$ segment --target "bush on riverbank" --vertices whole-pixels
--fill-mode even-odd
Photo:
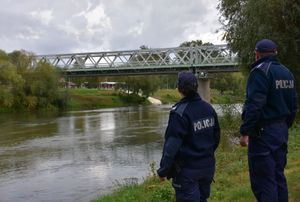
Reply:
[[[222,132],[222,139],[221,144],[216,153],[217,166],[215,178],[215,183],[212,184],[212,191],[209,201],[214,202],[227,202],[236,201],[245,202],[256,201],[251,191],[248,174],[247,149],[235,144],[237,141],[231,133],[238,127],[239,123],[233,120],[235,119],[229,120],[225,117],[220,120],[225,125],[231,122],[231,127],[225,127]],[[152,167],[152,174],[140,185],[127,185],[120,188],[110,195],[94,201],[97,202],[141,202],[139,201],[147,202],[166,201],[170,202],[175,201],[174,192],[170,181],[160,182],[158,178],[153,172],[154,168]],[[289,144],[288,163],[286,169],[286,173],[289,189],[289,194],[290,202],[296,202],[300,197],[300,128],[296,124],[290,131]],[[230,128],[232,130],[226,130]],[[228,138],[229,135],[232,138]]]

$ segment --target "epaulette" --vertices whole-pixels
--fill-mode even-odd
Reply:
[[[182,117],[183,114],[185,110],[189,103],[187,102],[182,102],[184,103],[179,103],[173,106],[171,110],[172,111],[176,113]]]
[[[256,69],[261,71],[266,75],[268,75],[269,69],[272,64],[272,60],[271,62],[265,62],[261,63],[252,69],[252,71]]]

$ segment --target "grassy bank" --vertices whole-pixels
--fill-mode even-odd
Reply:
[[[118,92],[113,90],[108,90],[90,89],[80,88],[78,89],[68,89],[67,93],[69,97],[68,109],[72,110],[85,109],[92,109],[103,108],[118,107],[135,105],[144,104],[149,104],[146,99],[137,96],[129,95],[131,96],[126,95],[122,95]],[[181,96],[177,90],[178,89],[160,89],[154,93],[153,97],[154,97],[162,101],[163,104],[173,104],[177,102],[181,99]],[[233,95],[229,92],[225,92],[221,95],[219,91],[212,89],[211,92],[211,97],[212,103],[224,104],[227,103],[234,103],[243,102],[243,98],[241,96]]]
[[[135,95],[131,95],[121,94],[119,92],[112,90],[105,90],[93,89],[79,88],[77,89],[61,89],[61,93],[63,98],[60,104],[61,105],[67,106],[66,110],[82,110],[93,109],[108,108],[128,106],[141,105],[145,105],[150,103],[146,99]],[[161,89],[154,93],[153,97],[154,97],[162,101],[163,104],[174,104],[182,98],[176,89]],[[226,92],[222,95],[216,90],[212,89],[211,91],[212,103],[217,103],[221,104],[228,103],[235,103],[242,102],[242,99],[240,97],[232,95]],[[57,111],[61,110],[60,108],[53,106],[47,107],[36,110],[25,109],[17,111],[24,111],[28,112],[35,111]],[[12,113],[16,111],[15,109],[11,108],[6,108],[0,107],[0,113]],[[66,107],[61,107],[64,109]]]
[[[214,202],[221,202],[219,201],[230,202],[234,201],[241,202],[254,202],[255,199],[251,191],[248,174],[247,161],[247,150],[236,145],[229,148],[228,147],[223,135],[223,143],[219,148],[216,155],[217,161],[217,171],[215,177],[215,183],[212,184],[212,191],[209,201]],[[126,185],[121,187],[112,194],[97,200],[94,202],[142,202],[170,202],[175,201],[174,194],[170,181],[160,182],[157,177],[151,176],[146,179],[144,183],[140,185]],[[294,202],[299,201],[300,197],[300,128],[293,128],[290,132],[289,144],[288,163],[286,170],[286,174],[288,182],[289,190],[290,202]]]
[[[131,95],[121,94],[118,91],[110,90],[88,89],[82,88],[76,89],[67,89],[67,96],[69,97],[68,104],[68,110],[76,110],[91,109],[106,108],[128,106],[144,104],[149,104],[149,102],[144,98],[135,95]],[[211,99],[212,103],[223,104],[243,102],[243,96],[234,95],[229,92],[225,92],[222,94],[218,91],[212,88],[211,93]],[[154,97],[162,101],[163,104],[173,104],[177,102],[181,99],[181,96],[177,90],[178,89],[160,89],[154,93],[153,97]]]
[[[135,105],[143,104],[147,104],[147,101],[145,99],[138,96],[130,95],[122,95],[116,91],[112,90],[108,90],[90,89],[81,88],[79,89],[68,89],[67,94],[69,98],[68,107],[69,110],[74,110],[93,109],[106,108],[119,107]]]
[[[63,98],[61,99],[63,100],[60,104],[65,106],[60,108],[54,106],[50,106],[36,110],[24,109],[18,110],[11,108],[6,108],[0,107],[0,113],[13,113],[17,111],[28,112],[51,112],[63,110],[85,110],[94,109],[109,108],[130,106],[145,105],[150,104],[146,98],[131,94],[130,95],[113,90],[103,90],[95,89],[79,88],[74,89],[60,89],[60,92]]]
[[[153,97],[154,97],[162,101],[163,104],[173,104],[177,102],[181,99],[181,96],[177,90],[178,89],[160,89],[154,93]]]
[[[239,103],[243,103],[245,98],[246,97],[242,94],[234,94],[234,93],[230,91],[226,91],[222,93],[219,91],[215,89],[211,89],[211,103],[216,104],[222,104]]]
[[[238,95],[231,93],[233,92],[226,91],[221,94],[218,90],[214,89],[211,89],[211,103],[216,104],[221,104],[238,103],[242,103],[244,100],[244,96],[242,95]],[[177,90],[178,89],[161,89],[154,93],[153,97],[154,97],[162,101],[163,104],[173,104],[177,102],[182,98]]]

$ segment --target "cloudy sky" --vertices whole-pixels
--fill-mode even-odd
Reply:
[[[0,49],[9,52],[16,50],[22,49],[39,54],[66,53],[77,52],[106,51],[137,49],[142,45],[146,45],[152,48],[175,47],[185,41],[200,39],[205,42],[211,42],[215,44],[225,43],[221,41],[221,33],[216,33],[220,25],[218,21],[217,0],[115,0],[5,0],[1,0],[0,15]]]

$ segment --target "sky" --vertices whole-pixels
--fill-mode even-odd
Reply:
[[[140,45],[145,45],[151,48],[160,48],[177,47],[183,42],[193,40],[200,40],[217,44],[223,44],[226,42],[222,41],[222,32],[218,31],[221,26],[218,20],[219,17],[217,8],[218,0],[107,0],[1,0],[0,15],[0,49],[9,52],[21,49],[32,52],[38,55],[43,54],[73,53],[76,52],[96,52],[139,49]]]

